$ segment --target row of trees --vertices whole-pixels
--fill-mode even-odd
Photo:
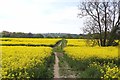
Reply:
[[[120,1],[118,2],[113,1],[115,0],[111,0],[111,2],[104,2],[106,1],[102,2],[103,1],[99,2],[99,0],[96,0],[95,2],[92,0],[87,0],[86,2],[82,2],[79,6],[79,9],[80,11],[79,15],[80,19],[82,17],[87,17],[87,19],[85,23],[85,28],[84,26],[83,31],[89,35],[89,37],[88,37],[91,41],[91,38],[94,42],[95,39],[93,35],[91,34],[97,34],[97,36],[99,40],[99,42],[98,40],[100,46],[110,46],[114,44],[115,42],[115,40],[116,38],[120,40]]]
[[[32,37],[37,38],[41,38],[45,37],[41,34],[36,34],[28,33],[16,32],[12,32],[4,31],[1,33],[1,37],[5,37],[18,38],[34,38]]]
[[[17,38],[71,38],[69,39],[74,38],[82,38],[85,36],[81,34],[80,35],[76,34],[72,34],[62,33],[49,33],[39,34],[41,33],[37,34],[29,33],[17,32],[13,32],[3,31],[0,33],[1,37]]]

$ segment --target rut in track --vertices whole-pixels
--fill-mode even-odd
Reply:
[[[55,56],[55,60],[54,71],[54,78],[60,78],[59,75],[59,60],[57,56],[57,54],[58,53],[54,52]]]

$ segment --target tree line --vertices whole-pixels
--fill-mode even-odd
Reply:
[[[29,33],[18,32],[14,32],[2,31],[1,33],[1,37],[16,38],[43,38],[45,37],[41,34],[37,34]]]
[[[37,34],[30,33],[16,32],[14,32],[2,31],[0,34],[1,37],[6,38],[4,37],[11,38],[65,38],[69,39],[76,38],[74,39],[84,38],[84,35],[80,34],[75,34],[61,33],[35,33]]]

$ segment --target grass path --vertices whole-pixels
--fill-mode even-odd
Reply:
[[[64,57],[63,51],[63,47],[60,47],[65,45],[63,45],[64,43],[62,41],[60,42],[59,43],[56,47],[55,51],[54,52],[55,58],[54,71],[54,78],[77,78],[77,76],[78,76],[76,72],[71,69],[73,68],[70,68],[69,64],[67,62]]]
[[[78,78],[79,76],[76,71],[75,71],[71,68],[67,62],[64,57],[64,54],[62,53],[58,53],[59,63],[59,73],[61,78]]]

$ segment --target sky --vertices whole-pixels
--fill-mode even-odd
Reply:
[[[84,26],[83,23],[83,19],[80,19],[77,14],[79,13],[78,6],[80,1],[78,0],[0,0],[0,32],[4,30],[6,31],[15,32],[21,32],[30,33],[28,32],[37,33],[69,33],[78,34],[82,33],[81,27],[82,28]]]

